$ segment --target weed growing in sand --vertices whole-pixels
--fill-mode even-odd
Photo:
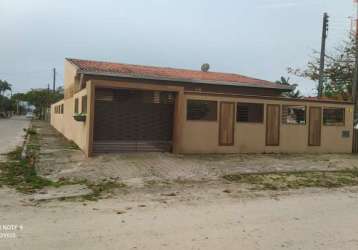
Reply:
[[[347,186],[358,186],[358,169],[346,169],[348,170],[330,171],[313,171],[291,172],[264,173],[252,174],[232,174],[223,176],[223,178],[229,181],[252,185],[252,189],[265,190],[279,190],[296,189],[308,187],[312,187],[335,188]]]

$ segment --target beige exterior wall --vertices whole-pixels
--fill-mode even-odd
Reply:
[[[70,61],[65,60],[64,67],[64,99],[70,98],[74,95],[75,91],[75,88],[76,84],[78,85],[79,80],[77,76],[76,78],[77,70],[76,66],[69,62]]]
[[[88,117],[85,122],[81,122],[75,121],[73,117],[74,113],[74,102],[77,97],[79,101],[79,111],[83,110],[82,109],[82,96],[88,95],[88,89],[86,88],[75,94],[73,97],[62,100],[52,105],[51,106],[51,125],[68,139],[74,142],[87,154],[88,152],[89,138],[88,134],[89,128],[90,123]],[[54,110],[56,105],[64,104],[64,114],[55,114]],[[88,97],[87,100],[87,114],[90,110],[90,102]]]
[[[77,68],[66,60],[65,63],[65,99],[51,106],[51,125],[68,139],[73,141],[84,151],[87,156],[91,156],[92,146],[94,113],[94,93],[96,87],[119,88],[126,88],[148,90],[171,91],[177,93],[174,115],[173,142],[173,149],[175,153],[263,153],[267,152],[300,153],[306,152],[313,153],[350,153],[352,147],[353,113],[353,105],[320,102],[276,100],[259,98],[202,94],[186,93],[183,87],[164,85],[143,83],[139,81],[135,83],[131,82],[98,80],[87,81],[86,88],[75,93],[75,86],[79,84],[79,79],[76,75]],[[265,104],[265,113],[267,104],[294,105],[305,105],[307,113],[310,106],[329,107],[345,107],[345,126],[322,126],[321,135],[321,146],[308,146],[308,130],[309,118],[306,114],[306,125],[287,125],[280,123],[280,146],[265,146],[266,126],[266,114],[264,113],[264,123],[235,123],[235,137],[233,146],[219,146],[218,140],[219,136],[219,113],[217,121],[186,121],[186,105],[188,99],[194,99],[218,101],[218,112],[220,112],[219,106],[221,101],[230,102],[248,102]],[[79,98],[79,111],[82,111],[82,99],[83,95],[87,95],[87,118],[85,122],[78,122],[73,119],[75,98]],[[54,107],[64,103],[64,114],[55,114]],[[350,131],[350,138],[342,138],[342,133],[345,129]]]
[[[182,153],[269,153],[273,152],[290,153],[350,153],[352,149],[353,115],[353,106],[346,104],[339,104],[315,102],[289,101],[234,97],[209,96],[190,94],[184,95],[184,103],[185,107],[183,111],[184,120],[182,132],[182,144],[180,147]],[[264,115],[264,119],[263,123],[235,123],[235,142],[233,146],[219,146],[218,140],[219,134],[219,121],[190,121],[186,120],[186,104],[188,99],[211,100],[218,101],[218,113],[219,107],[221,101],[232,102],[244,102],[261,103],[265,104],[265,113],[267,104],[292,105],[305,105],[307,113],[310,106],[321,107],[341,107],[345,108],[345,126],[324,126],[322,123],[321,138],[321,146],[308,146],[308,133],[309,115],[306,116],[306,125],[280,124],[280,146],[266,146],[266,112]],[[342,131],[346,130],[350,131],[350,138],[342,138]]]

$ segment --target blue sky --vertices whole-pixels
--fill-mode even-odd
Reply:
[[[209,62],[212,71],[233,72],[273,81],[279,79],[281,75],[287,76],[287,66],[301,67],[306,64],[313,49],[320,50],[320,42],[323,12],[328,12],[330,16],[330,28],[327,42],[328,50],[332,50],[346,37],[352,23],[348,17],[355,15],[353,0],[189,0],[75,0],[0,0],[0,79],[4,79],[13,84],[15,91],[24,91],[33,88],[46,87],[52,80],[51,71],[54,66],[58,71],[57,81],[60,86],[63,82],[63,62],[65,57],[115,61],[126,63],[197,69],[205,62]],[[312,94],[316,84],[309,81],[292,77],[306,95]]]

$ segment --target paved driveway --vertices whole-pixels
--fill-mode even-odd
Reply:
[[[15,116],[9,119],[0,119],[0,159],[2,158],[1,154],[5,154],[6,153],[13,149],[23,141],[24,130],[23,129],[28,127],[29,125],[29,120],[22,116]]]

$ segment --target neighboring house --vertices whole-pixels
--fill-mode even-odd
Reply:
[[[312,99],[294,99],[285,97],[281,94],[291,90],[289,86],[279,84],[235,74],[196,71],[73,59],[65,59],[65,72],[64,99],[51,106],[51,124],[67,138],[74,141],[88,156],[99,153],[110,152],[145,151],[168,151],[176,153],[251,153],[276,152],[349,153],[352,149],[353,115],[353,105],[348,102]],[[84,121],[76,121],[73,116],[78,113],[83,113],[75,119],[86,117]]]

